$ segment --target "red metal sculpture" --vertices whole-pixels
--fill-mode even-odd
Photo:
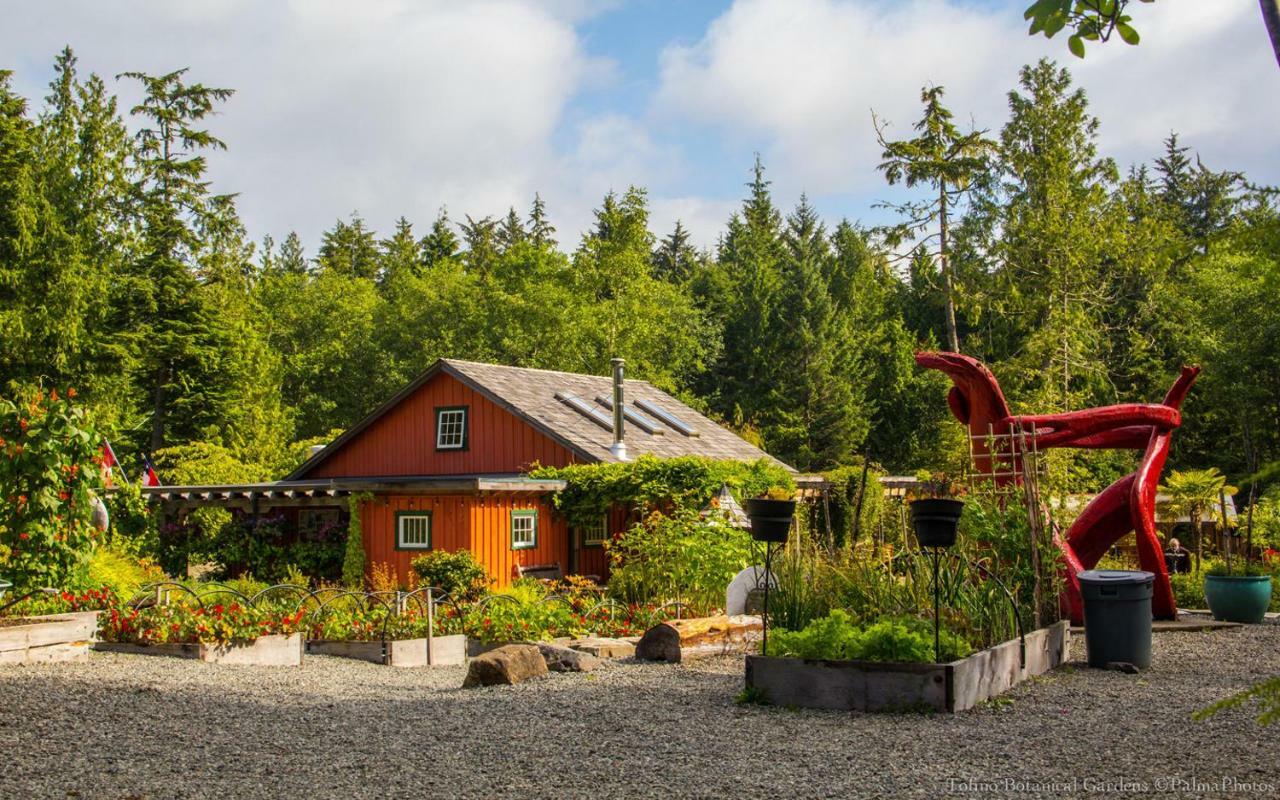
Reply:
[[[1094,567],[1110,546],[1130,531],[1135,531],[1141,568],[1155,573],[1153,611],[1155,618],[1173,619],[1177,611],[1154,521],[1156,491],[1169,449],[1172,431],[1180,425],[1180,406],[1199,372],[1199,367],[1185,367],[1161,404],[1123,404],[1049,415],[1012,415],[994,375],[978,360],[957,353],[927,352],[915,354],[918,365],[944,372],[954,381],[947,400],[952,412],[970,431],[975,472],[988,475],[999,485],[1022,482],[1023,446],[1041,451],[1057,447],[1143,450],[1139,469],[1112,484],[1090,502],[1063,538],[1055,532],[1067,579],[1063,601],[1073,621],[1080,623],[1084,615],[1076,572]],[[1002,442],[1008,443],[1008,451],[991,451]]]

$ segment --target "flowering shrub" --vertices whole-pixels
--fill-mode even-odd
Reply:
[[[251,641],[265,635],[294,633],[302,630],[305,610],[266,606],[249,606],[235,602],[228,604],[216,604],[206,608],[179,602],[140,609],[115,606],[100,618],[100,636],[104,641],[142,644],[177,643],[222,643]]]
[[[423,638],[427,637],[428,623],[427,615],[416,605],[411,605],[401,613],[392,615],[388,623],[386,609],[379,607],[367,608],[327,608],[311,622],[308,632],[309,638],[344,641],[379,641],[385,635],[388,640],[402,640]],[[432,635],[439,636],[461,633],[463,628],[462,616],[451,606],[438,606],[433,613]]]
[[[84,611],[101,610],[109,607],[116,602],[116,595],[110,588],[104,587],[77,593],[66,591],[55,594],[46,594],[33,596],[5,609],[4,615],[22,617],[39,616]]]
[[[0,398],[0,575],[13,582],[15,592],[46,586],[64,586],[80,570],[101,533],[91,523],[95,492],[101,488],[101,441],[81,408],[73,403],[74,389],[61,396],[56,391],[39,391],[17,402]]]

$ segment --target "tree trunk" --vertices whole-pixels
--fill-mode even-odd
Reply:
[[[952,352],[960,352],[956,323],[954,300],[954,286],[948,254],[948,237],[949,229],[948,222],[946,185],[945,181],[940,181],[939,185],[940,267],[944,285],[945,319],[948,348]]]
[[[660,623],[646,631],[637,645],[635,654],[637,659],[663,661],[677,663],[695,657],[745,652],[753,648],[762,631],[762,618],[754,616],[723,616],[674,620]]]
[[[869,465],[869,458],[864,456],[859,488],[854,510],[854,514],[852,528],[852,542],[855,546],[860,538],[861,519],[861,515],[866,488]]]
[[[152,422],[150,438],[150,450],[152,454],[163,447],[165,428],[165,386],[168,377],[167,368],[163,368],[156,374],[156,381],[153,391],[153,405]]]
[[[1280,66],[1280,0],[1259,0],[1262,14],[1272,48],[1278,64]]]

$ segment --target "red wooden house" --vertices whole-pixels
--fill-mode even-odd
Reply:
[[[427,549],[469,549],[487,568],[498,587],[525,570],[606,575],[602,542],[627,521],[621,511],[588,529],[573,530],[553,511],[552,496],[562,482],[527,478],[530,466],[621,461],[648,454],[660,457],[691,455],[752,461],[771,456],[646,382],[623,379],[621,360],[614,360],[614,376],[596,376],[441,359],[387,402],[318,452],[281,482],[249,485],[156,487],[145,491],[172,508],[213,504],[260,513],[283,511],[304,526],[344,514],[349,495],[370,495],[358,504],[368,565],[386,563],[406,582],[411,559]]]

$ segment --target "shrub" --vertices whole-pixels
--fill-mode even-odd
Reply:
[[[222,643],[253,640],[265,635],[294,633],[302,629],[302,619],[306,610],[260,604],[255,606],[233,602],[226,604],[212,604],[207,608],[192,604],[175,603],[144,608],[114,607],[101,618],[99,634],[106,641],[145,644],[170,643]]]
[[[836,608],[828,616],[816,619],[800,631],[776,629],[769,642],[769,655],[815,659],[926,663],[935,660],[932,624],[916,617],[887,617],[865,626],[858,626],[847,612]],[[941,630],[939,635],[941,656],[945,662],[968,656],[971,646],[962,638],[947,630]]]
[[[606,543],[611,567],[609,591],[627,602],[648,602],[681,599],[702,613],[723,605],[726,588],[735,575],[752,562],[752,540],[747,532],[733,527],[714,515],[702,520],[697,510],[679,509],[669,516],[654,512],[645,520]]]
[[[13,583],[16,592],[48,586],[62,588],[81,570],[100,535],[90,522],[95,494],[101,490],[101,441],[82,408],[72,402],[75,390],[68,390],[66,396],[38,391],[15,402],[0,398],[0,574]]]
[[[491,581],[485,569],[467,549],[450,552],[433,550],[411,560],[411,569],[418,577],[420,585],[439,588],[459,602],[477,600],[483,595]]]
[[[155,563],[145,558],[136,558],[114,543],[96,549],[88,561],[84,579],[80,583],[81,587],[107,588],[117,596],[127,600],[135,596],[144,585],[165,580],[165,574]]]

